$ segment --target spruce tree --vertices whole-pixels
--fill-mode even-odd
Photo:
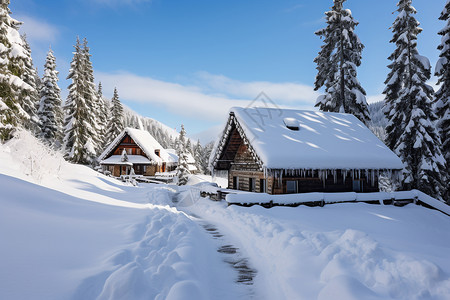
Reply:
[[[177,148],[178,162],[178,163],[176,171],[177,177],[177,184],[180,185],[186,185],[188,181],[190,172],[189,173],[188,160],[188,151],[186,148],[186,132],[184,128],[184,125],[181,125],[180,135],[179,133]]]
[[[96,145],[93,141],[93,133],[94,129],[92,125],[92,108],[87,102],[92,99],[86,99],[86,81],[85,77],[86,72],[85,67],[85,54],[81,47],[79,38],[77,38],[74,55],[71,63],[71,67],[67,79],[71,79],[72,83],[69,86],[69,94],[64,107],[65,112],[64,129],[64,148],[66,152],[66,158],[71,162],[83,164],[92,164],[95,160],[97,150]]]
[[[202,157],[202,151],[203,149],[199,139],[195,145],[194,144],[193,151],[193,156],[195,160],[195,164],[197,168],[201,174],[204,174],[204,170],[201,163]]]
[[[122,131],[124,129],[123,112],[123,108],[121,102],[120,102],[118,93],[116,88],[115,87],[113,97],[111,101],[112,108],[111,115],[110,119],[108,123],[107,142],[107,144],[111,143]]]
[[[428,59],[418,54],[417,46],[417,36],[421,31],[419,23],[412,15],[416,13],[411,0],[399,0],[398,5],[398,15],[392,26],[394,35],[391,41],[397,47],[389,58],[393,62],[388,66],[391,70],[386,80],[386,87],[384,91],[386,98],[386,115],[388,120],[387,133],[387,144],[402,159],[404,166],[402,184],[405,189],[418,189],[432,196],[441,199],[443,173],[444,169],[444,160],[440,150],[440,139],[434,124],[436,117],[432,109],[433,88],[425,83],[431,77],[431,67]]]
[[[10,2],[7,0],[0,1],[0,100],[0,142],[11,138],[14,129],[19,126],[23,127],[28,126],[35,115],[32,106],[26,108],[26,99],[31,93],[35,92],[34,88],[28,84],[23,79],[26,66],[25,62],[30,58],[27,55],[27,51],[24,46],[24,42],[20,36],[18,28],[21,23],[10,17],[11,12],[8,7]],[[28,108],[31,115],[27,112]]]
[[[41,130],[40,125],[39,119],[37,111],[39,107],[39,92],[37,86],[36,78],[38,77],[37,72],[33,65],[31,54],[31,49],[26,39],[26,35],[22,35],[21,38],[23,42],[24,56],[22,59],[24,68],[21,77],[24,82],[28,84],[32,88],[28,91],[22,92],[21,102],[23,108],[29,117],[25,123],[25,128],[31,130],[35,135],[39,135]]]
[[[442,36],[441,43],[438,48],[441,52],[439,56],[439,59],[436,65],[435,74],[438,78],[438,84],[442,85],[435,95],[435,102],[436,112],[438,119],[438,129],[440,134],[442,145],[442,152],[446,161],[447,168],[446,169],[446,175],[447,183],[443,182],[446,187],[446,191],[444,193],[444,198],[450,205],[450,188],[448,182],[450,179],[450,170],[449,172],[450,164],[450,1],[447,2],[439,18],[439,20],[445,21],[445,27],[437,33]]]
[[[201,157],[200,163],[204,174],[210,174],[211,172],[209,166],[209,162],[212,150],[214,146],[214,142],[210,142],[203,147]]]
[[[101,82],[99,82],[97,92],[99,108],[98,107],[99,113],[98,118],[99,128],[100,126],[99,136],[101,147],[103,150],[105,148],[107,141],[108,122],[109,118],[109,103],[103,96],[102,86]]]
[[[344,0],[334,0],[334,5],[331,11],[326,12],[327,27],[314,33],[324,39],[324,43],[319,54],[314,60],[317,65],[316,69],[318,70],[315,83],[315,90],[325,86],[325,94],[318,97],[316,104],[321,111],[342,112],[353,114],[364,123],[368,126],[370,119],[366,99],[366,92],[361,86],[357,78],[357,68],[361,63],[361,54],[364,47],[357,36],[354,32],[355,27],[359,24],[353,18],[350,10],[342,8]]]
[[[95,156],[102,152],[102,142],[100,137],[101,127],[99,123],[99,116],[101,109],[101,105],[99,99],[98,94],[94,80],[93,68],[91,60],[91,56],[89,47],[87,46],[87,42],[86,37],[83,41],[83,47],[81,50],[82,58],[84,89],[83,97],[86,105],[88,109],[84,121],[87,127],[88,133],[90,140],[88,140],[94,150]]]
[[[61,91],[58,85],[58,75],[59,73],[56,69],[56,60],[51,49],[50,48],[47,55],[46,62],[44,66],[44,73],[41,81],[40,94],[40,104],[38,112],[41,125],[41,132],[40,136],[50,144],[57,148],[61,146],[63,137],[62,126],[63,113],[62,112],[62,102],[60,94]]]

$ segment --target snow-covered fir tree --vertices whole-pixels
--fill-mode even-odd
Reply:
[[[98,115],[99,135],[101,147],[103,150],[105,147],[107,142],[108,120],[109,122],[110,112],[110,107],[109,101],[104,98],[103,95],[103,90],[101,82],[99,82],[97,91],[98,101],[99,106],[98,109]]]
[[[447,167],[446,171],[447,181],[450,180],[450,170],[449,172],[450,164],[450,0],[446,4],[439,18],[441,20],[445,22],[444,28],[437,34],[442,35],[441,44],[437,47],[441,52],[439,56],[439,59],[436,65],[435,74],[438,78],[438,84],[442,85],[435,95],[435,106],[438,119],[438,129],[440,134],[442,145],[442,152],[446,161]],[[450,188],[447,182],[447,186],[444,197],[450,205]]]
[[[56,60],[51,49],[48,52],[44,69],[43,77],[41,81],[40,90],[40,104],[38,112],[41,125],[41,132],[40,136],[51,145],[57,148],[61,146],[63,137],[62,126],[63,117],[62,108],[62,102],[60,94],[61,91],[58,85],[58,75],[59,73],[56,69]]]
[[[103,151],[102,146],[102,139],[100,136],[101,131],[101,127],[99,115],[101,112],[101,104],[98,96],[98,92],[94,80],[93,66],[92,66],[90,50],[87,44],[87,39],[84,37],[82,50],[83,66],[84,92],[84,97],[86,105],[88,108],[88,112],[86,116],[85,121],[88,127],[90,137],[90,141],[88,141],[95,150],[96,155]]]
[[[176,171],[177,177],[177,184],[180,185],[184,185],[188,182],[190,171],[189,173],[188,160],[188,151],[186,147],[186,132],[183,125],[181,125],[181,129],[179,135],[177,146],[178,164]]]
[[[318,70],[315,82],[315,91],[325,86],[325,94],[318,97],[316,104],[321,111],[340,112],[350,113],[354,115],[367,125],[370,120],[366,99],[366,93],[357,79],[357,68],[361,63],[361,54],[364,47],[355,33],[354,30],[359,23],[353,19],[351,11],[342,7],[345,0],[334,0],[334,5],[331,10],[325,13],[326,17],[327,27],[314,33],[324,39],[324,45],[322,45],[319,54],[314,60],[317,65],[316,69]]]
[[[193,150],[193,156],[195,161],[195,165],[199,171],[200,173],[204,174],[204,169],[203,169],[201,164],[202,156],[202,152],[203,148],[200,142],[200,140],[199,139],[195,145],[194,143]]]
[[[390,72],[386,80],[387,85],[384,91],[386,98],[386,116],[388,120],[387,133],[387,142],[389,147],[399,155],[405,165],[402,182],[403,188],[408,189],[415,188],[437,198],[442,199],[444,167],[445,162],[440,149],[441,144],[439,136],[434,124],[436,117],[432,108],[433,88],[425,83],[431,77],[431,67],[427,58],[419,55],[417,48],[417,36],[421,31],[419,23],[413,16],[416,12],[410,0],[399,0],[398,5],[398,15],[392,26],[394,35],[391,41],[396,45],[396,49],[389,58],[393,62],[389,64]]]
[[[209,142],[203,147],[202,151],[202,155],[200,163],[203,171],[203,174],[211,174],[211,170],[209,168],[209,161],[213,147],[214,147],[214,142]]]
[[[26,39],[26,35],[22,35],[21,38],[23,42],[23,45],[25,57],[23,58],[24,70],[21,76],[22,80],[29,85],[32,89],[23,93],[22,94],[22,100],[21,100],[23,109],[25,110],[30,117],[25,124],[25,127],[30,130],[36,135],[39,135],[41,130],[37,111],[39,107],[39,93],[37,84],[36,79],[38,76],[37,71],[33,65],[31,54],[31,49]]]
[[[30,57],[29,57],[23,41],[17,29],[21,23],[13,19],[10,15],[9,4],[10,0],[2,0],[0,3],[0,96],[0,142],[11,138],[14,129],[19,126],[24,127],[31,127],[30,124],[36,120],[36,107],[32,105],[28,106],[27,98],[36,90],[24,81],[24,74],[28,71],[26,70]]]
[[[111,143],[122,131],[124,129],[123,112],[123,108],[119,98],[119,96],[116,87],[114,90],[113,97],[111,101],[111,115],[108,123],[107,140],[107,144]]]
[[[69,86],[69,94],[64,107],[65,114],[64,127],[64,148],[66,152],[66,158],[74,163],[87,164],[91,164],[95,161],[97,149],[95,128],[92,123],[95,121],[92,109],[92,104],[87,102],[92,100],[90,93],[90,88],[85,77],[86,73],[85,64],[86,60],[85,57],[86,51],[82,49],[79,38],[74,46],[75,50],[68,77],[72,82]]]

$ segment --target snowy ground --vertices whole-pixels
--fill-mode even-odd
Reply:
[[[439,212],[412,205],[401,207],[360,204],[339,204],[313,208],[306,207],[265,209],[258,206],[248,208],[232,206],[198,198],[198,189],[208,181],[208,177],[192,178],[192,186],[179,189],[173,186],[142,184],[138,187],[128,186],[84,167],[67,164],[56,155],[51,156],[26,135],[20,140],[0,147],[0,299],[296,299],[450,299],[450,218]],[[234,256],[248,261],[248,267],[257,271],[251,285],[236,284],[238,273],[229,265],[230,255],[219,251],[224,246],[238,249]]]

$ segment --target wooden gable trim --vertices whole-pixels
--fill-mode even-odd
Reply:
[[[121,142],[126,134],[127,135],[129,134],[125,131],[122,131],[120,135],[113,140],[107,147],[107,149],[111,149],[105,154],[100,156],[99,159],[99,160],[103,160],[112,156],[115,150],[121,143]]]
[[[252,157],[255,161],[259,167],[262,172],[264,164],[252,146],[247,137],[242,127],[236,118],[233,112],[230,112],[230,115],[226,127],[223,132],[222,137],[217,147],[217,150],[215,154],[214,159],[212,163],[213,168],[215,169],[223,153],[227,148],[227,144],[229,141],[235,127],[240,136],[243,142],[247,147]]]

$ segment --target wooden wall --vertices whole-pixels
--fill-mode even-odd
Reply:
[[[123,148],[124,149],[131,149],[131,155],[140,155],[146,157],[148,156],[142,150],[133,140],[129,135],[125,135],[125,136],[119,144],[114,150],[111,155],[122,155]],[[130,156],[130,153],[126,153],[129,154]]]
[[[281,184],[280,184],[279,179],[272,176],[265,178],[263,172],[261,171],[241,169],[239,165],[235,165],[230,170],[228,178],[228,187],[232,189],[233,187],[233,177],[239,177],[239,190],[248,191],[250,190],[249,182],[252,177],[255,181],[255,191],[260,192],[260,179],[266,179],[267,193],[272,194],[287,194],[287,186],[286,182],[290,180],[297,181],[297,193],[318,192],[349,192],[353,191],[353,180],[349,172],[344,182],[342,172],[337,172],[337,179],[336,184],[332,175],[329,175],[325,182],[325,187],[323,181],[318,177],[311,176],[307,177],[283,176]],[[375,178],[376,182],[373,184],[369,183],[362,175],[362,190],[359,192],[378,192],[378,183],[377,178]]]

